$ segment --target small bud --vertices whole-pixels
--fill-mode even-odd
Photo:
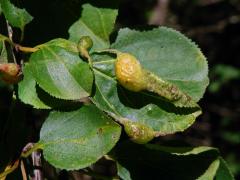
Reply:
[[[88,36],[84,36],[80,38],[78,45],[78,49],[80,53],[81,56],[87,58],[89,57],[88,51],[92,48],[93,44],[93,43],[92,39]]]
[[[129,137],[130,137],[133,142],[140,144],[144,144],[148,142],[154,138],[155,137],[155,133],[154,130],[146,125],[135,122],[127,121],[123,123],[125,131]]]
[[[175,85],[160,78],[160,77],[149,71],[144,69],[139,62],[133,55],[126,53],[122,53],[115,50],[109,50],[109,52],[112,52],[117,54],[117,58],[115,64],[115,72],[116,78],[121,85],[125,88],[131,91],[137,92],[144,91],[148,91],[156,94],[160,96],[167,101],[168,101],[179,107],[198,107],[198,106],[195,101],[193,101],[191,97],[183,92],[176,86]]]
[[[145,79],[144,76],[141,65],[137,59],[133,56],[127,53],[118,53],[117,55],[117,59],[115,63],[115,71],[116,77],[118,81],[122,86],[131,91],[138,92],[145,89],[146,88],[144,80]]]
[[[20,71],[20,66],[14,63],[3,63],[5,64],[0,64],[0,69],[1,79],[8,84],[14,84],[18,82],[20,79],[20,75],[19,77]]]

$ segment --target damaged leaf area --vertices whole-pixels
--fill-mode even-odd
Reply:
[[[117,52],[117,58],[115,64],[115,72],[116,78],[121,85],[125,88],[131,91],[138,92],[146,90],[147,91],[154,93],[158,95],[162,98],[170,102],[179,107],[198,107],[198,105],[194,102],[190,96],[185,93],[184,93],[175,85],[171,83],[165,81],[153,73],[149,71],[144,69],[136,58],[132,55],[128,53],[125,53]]]
[[[168,28],[161,27],[152,30],[143,32],[127,29],[120,30],[116,41],[111,47],[117,53],[117,58],[106,55],[102,55],[94,56],[94,68],[96,91],[93,100],[98,107],[107,112],[118,121],[123,118],[129,122],[128,128],[120,121],[124,126],[127,133],[131,137],[136,135],[136,127],[145,126],[146,129],[151,129],[148,141],[152,139],[152,133],[155,137],[183,131],[192,125],[197,117],[201,114],[201,109],[196,103],[202,96],[208,83],[208,69],[206,60],[197,46],[183,35],[176,31]],[[142,139],[146,138],[141,133],[137,133]]]

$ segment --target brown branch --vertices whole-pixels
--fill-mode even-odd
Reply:
[[[23,161],[21,160],[20,164],[22,175],[23,180],[27,180],[27,176],[26,172]]]

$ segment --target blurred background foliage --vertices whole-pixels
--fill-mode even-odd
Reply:
[[[87,2],[104,7],[119,7],[119,14],[116,27],[112,37],[114,39],[119,28],[126,27],[137,29],[146,29],[161,25],[174,28],[180,31],[197,43],[208,59],[209,67],[210,84],[204,97],[200,102],[200,104],[203,110],[203,114],[192,127],[183,133],[176,134],[155,140],[153,141],[157,143],[166,142],[176,145],[184,143],[190,145],[197,146],[204,145],[218,147],[226,160],[237,179],[240,179],[240,0],[234,0],[140,0],[121,0],[117,1],[107,0],[100,1],[62,0],[15,0],[14,2],[17,6],[26,8],[29,13],[35,18],[26,28],[23,45],[32,46],[39,44],[58,37],[68,38],[68,28],[80,17],[82,4]],[[0,130],[4,129],[4,123],[9,111],[11,97],[10,88],[0,84],[0,112],[1,116],[0,121],[1,126]],[[34,130],[28,138],[28,141],[35,141],[38,137],[38,132],[43,118],[40,112],[29,108],[29,112],[26,112],[27,122]],[[0,33],[6,33],[3,17],[0,17]],[[59,172],[61,178],[65,178],[66,172]],[[16,32],[14,38],[17,43],[19,37]],[[101,167],[101,160],[98,168],[106,168],[106,163]],[[49,177],[55,177],[49,169]],[[44,168],[52,169],[48,164]],[[34,117],[35,122],[31,121]]]

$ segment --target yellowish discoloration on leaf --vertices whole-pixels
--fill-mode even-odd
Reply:
[[[155,133],[153,129],[143,124],[135,122],[129,121],[124,121],[123,123],[125,131],[131,139],[132,141],[137,143],[140,144],[144,144],[148,142],[154,138],[155,137]]]
[[[127,53],[119,53],[121,52],[117,53],[117,59],[115,63],[115,71],[116,77],[118,81],[122,86],[131,91],[138,92],[145,90],[157,94],[166,100],[172,103],[177,106],[182,107],[198,107],[198,105],[194,102],[190,96],[184,93],[175,85],[171,83],[165,81],[153,73],[147,70],[143,69],[141,65],[137,59],[132,55]]]

